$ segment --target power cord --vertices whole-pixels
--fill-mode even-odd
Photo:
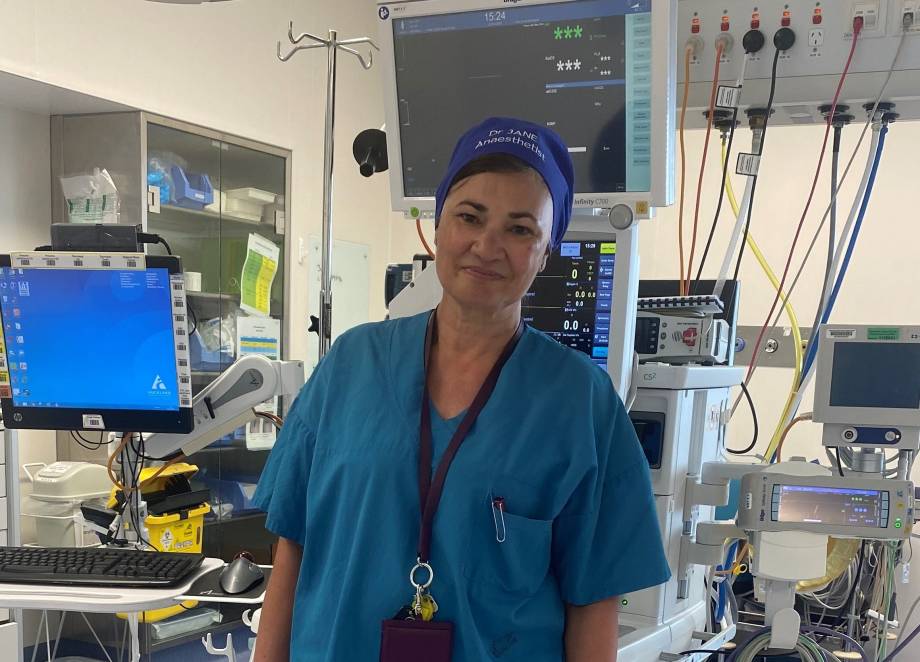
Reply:
[[[795,233],[777,293],[761,330],[753,347],[753,352],[745,381],[749,383],[757,366],[762,341],[780,298],[788,276],[796,245],[802,230],[816,190],[832,126],[829,120],[828,122],[818,164],[806,205]],[[831,107],[830,117],[834,117],[843,86],[848,74],[856,49],[863,22],[861,16],[854,20],[854,28],[853,41],[848,58],[840,78]]]
[[[192,322],[192,326],[189,330],[188,334],[190,338],[197,330],[198,323],[198,319],[193,307],[188,303],[188,297],[186,300],[186,307],[187,313],[189,317]]]
[[[774,44],[776,49],[773,60],[771,71],[770,92],[763,121],[757,153],[758,157],[762,156],[765,147],[770,118],[772,114],[775,99],[779,60],[782,53],[790,49],[795,44],[796,38],[794,31],[788,28],[781,28],[774,36]],[[758,175],[754,174],[750,197],[742,240],[732,278],[737,282],[743,257],[747,244],[747,238],[749,234],[756,190],[758,181]]]
[[[706,114],[707,124],[697,188],[689,256],[687,264],[687,271],[684,283],[683,295],[689,295],[692,276],[692,269],[696,247],[702,192],[705,174],[710,137],[715,117],[716,103],[718,91],[722,57],[725,50],[728,38],[723,36],[718,39],[715,57],[715,65],[708,109]],[[688,79],[684,84],[688,87],[690,83]]]
[[[171,248],[166,240],[161,235],[154,233],[150,233],[138,231],[137,234],[137,242],[144,244],[161,244],[165,249],[168,255],[173,255]]]
[[[73,440],[84,449],[93,452],[98,451],[101,447],[105,445],[104,438],[105,432],[100,433],[100,438],[98,442],[90,440],[83,436],[80,432],[81,431],[71,430],[69,432]]]
[[[757,443],[759,434],[759,428],[756,409],[752,398],[745,383],[743,381],[740,385],[744,396],[748,402],[752,416],[753,426],[753,434],[752,439],[749,445],[743,449],[737,450],[726,448],[726,452],[735,455],[743,455],[752,451],[755,447]]]
[[[858,153],[871,126],[877,111],[882,110],[892,110],[895,105],[881,103],[899,60],[909,29],[914,25],[914,14],[909,12],[904,14],[902,21],[903,30],[894,56],[888,69],[886,78],[868,114],[868,120],[863,126],[860,136],[834,193],[838,195],[849,174]],[[812,252],[831,212],[830,204],[814,234],[804,257],[801,262],[787,294],[787,299],[796,288],[799,281],[810,258]],[[782,311],[779,311],[771,326],[776,328]]]
[[[173,253],[169,244],[161,235],[153,233],[137,232],[137,238],[138,242],[146,244],[159,244],[164,247],[168,255],[172,256]],[[197,330],[198,322],[197,316],[187,299],[186,308],[187,314],[192,322],[192,326],[189,332],[189,336],[193,335]]]
[[[684,91],[680,109],[678,130],[680,162],[680,189],[678,207],[678,237],[679,259],[679,282],[680,292],[682,296],[687,290],[684,278],[685,270],[683,218],[684,219],[686,179],[686,154],[685,135],[686,113],[689,100],[690,74],[690,65],[691,59],[694,55],[694,46],[690,42],[685,46],[684,61]]]
[[[837,469],[838,473],[841,478],[845,477],[844,472],[842,466],[840,449],[838,445],[835,449],[835,453]]]
[[[720,216],[725,197],[725,193],[730,157],[737,125],[739,109],[737,103],[732,112],[730,127],[728,136],[727,151],[722,170],[719,198],[714,216],[704,248],[695,280],[698,282],[701,278],[704,266],[710,250]],[[742,64],[742,72],[737,81],[738,90],[743,89],[749,56],[757,53],[764,47],[765,37],[760,30],[751,30],[744,36],[743,43],[745,54]]]

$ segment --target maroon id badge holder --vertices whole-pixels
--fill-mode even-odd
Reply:
[[[382,626],[380,662],[451,662],[453,642],[453,624],[449,622],[413,620],[393,620],[383,621]]]
[[[439,606],[429,591],[434,575],[431,565],[420,560],[410,573],[410,581],[415,589],[415,597],[391,619],[382,622],[380,662],[451,662],[454,630],[453,623],[433,620]],[[424,582],[416,581],[415,575],[418,570],[428,571],[428,579]]]

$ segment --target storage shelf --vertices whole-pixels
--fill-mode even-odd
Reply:
[[[224,293],[218,294],[214,292],[186,292],[189,305],[194,311],[200,323],[216,317],[224,317],[235,312],[240,304],[240,295]],[[281,317],[284,306],[280,299],[272,297],[270,308],[273,317],[277,319]],[[239,313],[245,317],[247,313]]]
[[[204,209],[200,210],[191,209],[170,205],[161,205],[161,210],[160,214],[148,213],[148,221],[158,221],[167,220],[173,223],[181,222],[184,227],[187,222],[198,223],[202,221],[209,223],[220,224],[221,231],[225,232],[229,230],[246,231],[254,231],[275,236],[280,236],[275,231],[274,225],[270,223],[258,222],[240,218],[226,212],[219,213]]]
[[[191,373],[193,378],[206,379],[213,379],[223,374],[221,371],[214,371],[192,370]]]
[[[173,205],[166,204],[161,206],[161,216],[165,211],[210,218],[214,220],[237,223],[255,227],[261,226],[270,227],[272,225],[259,221],[253,221],[237,217],[227,212],[219,213],[206,209],[197,210]]]
[[[186,290],[186,296],[192,299],[201,299],[209,301],[218,301],[239,302],[240,298],[239,294],[222,293],[218,293]]]

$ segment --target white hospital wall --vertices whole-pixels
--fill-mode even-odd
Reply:
[[[50,166],[50,125],[47,117],[11,109],[0,105],[0,131],[3,147],[0,151],[0,252],[15,250],[30,250],[49,241],[50,195],[48,189]],[[55,458],[54,433],[42,431],[20,431],[19,436],[19,464],[44,461]],[[23,520],[23,535],[27,538],[33,535],[31,521]],[[22,484],[23,493],[29,493],[30,485]]]

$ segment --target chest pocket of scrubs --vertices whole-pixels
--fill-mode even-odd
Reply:
[[[465,575],[475,582],[482,582],[496,587],[505,592],[525,595],[535,593],[545,580],[550,568],[552,532],[552,520],[535,519],[515,513],[514,499],[506,497],[506,507],[503,513],[493,512],[492,495],[477,505],[470,529],[470,542],[466,558]],[[503,493],[497,486],[493,491],[495,496]]]

